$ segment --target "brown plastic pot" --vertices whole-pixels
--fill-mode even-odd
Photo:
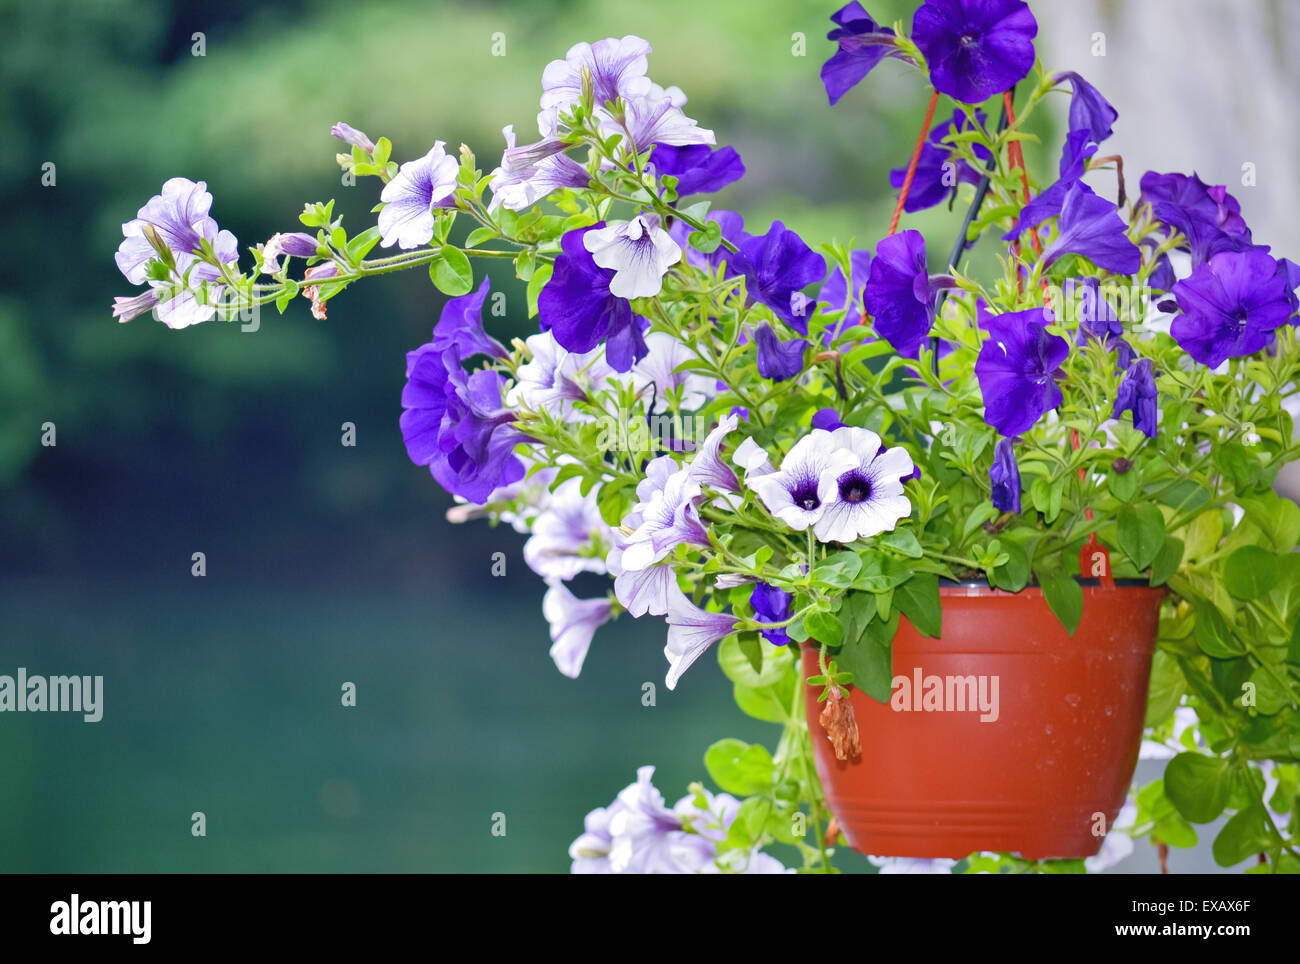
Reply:
[[[817,768],[830,808],[849,844],[863,853],[882,856],[959,859],[977,851],[1016,852],[1030,859],[1094,856],[1124,803],[1138,755],[1163,590],[1140,586],[1083,586],[1083,616],[1073,638],[1066,633],[1037,587],[1010,594],[980,585],[942,587],[942,637],[924,637],[902,618],[893,645],[894,686],[890,704],[881,704],[856,688],[849,691],[861,739],[861,758],[839,762],[819,720],[818,688],[806,687],[808,715]],[[805,675],[819,673],[816,649],[803,650]],[[992,706],[996,680],[996,714],[979,710],[979,677],[985,677],[984,704]],[[960,708],[972,689],[966,677],[975,677],[975,710]],[[906,693],[920,671],[922,695]],[[926,679],[940,677],[942,692]]]

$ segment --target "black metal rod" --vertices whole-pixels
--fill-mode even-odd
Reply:
[[[988,193],[992,175],[997,169],[997,156],[993,153],[985,167],[985,171],[977,185],[974,197],[966,213],[960,233],[948,261],[948,271],[956,271],[967,247],[967,234],[976,217]],[[939,338],[933,335],[930,340],[932,353],[932,370],[937,377],[939,370]],[[1008,115],[1004,103],[997,131],[999,135],[1004,132],[1008,124]],[[941,311],[948,289],[942,289],[936,302],[935,317]],[[1011,87],[1011,95],[1014,100],[1015,88]]]

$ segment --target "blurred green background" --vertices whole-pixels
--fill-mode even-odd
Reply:
[[[530,139],[543,67],[577,41],[634,33],[652,41],[651,77],[687,91],[690,114],[742,153],[749,175],[718,198],[760,232],[779,217],[812,242],[877,239],[893,205],[886,173],[905,162],[924,111],[925,85],[891,60],[832,111],[818,78],[834,3],[769,0],[472,3],[326,0],[165,3],[158,0],[2,1],[6,53],[0,63],[0,200],[9,252],[0,269],[0,673],[103,674],[106,696],[102,723],[67,714],[0,715],[0,871],[563,871],[587,810],[607,803],[648,762],[670,803],[704,775],[703,750],[723,735],[774,744],[777,728],[742,717],[713,658],[704,659],[672,694],[663,688],[663,622],[625,619],[599,632],[580,680],[563,679],[550,663],[540,581],[524,566],[515,532],[443,521],[449,498],[405,454],[398,429],[405,351],[426,341],[442,301],[421,271],[356,286],[330,304],[329,321],[314,321],[300,298],[283,317],[267,310],[255,334],[216,321],[175,333],[146,316],[120,326],[109,316],[112,296],[134,294],[112,263],[122,223],[172,175],[207,180],[216,219],[247,248],[296,225],[303,202],[333,198],[354,233],[371,222],[378,182],[342,186],[329,127],[338,120],[392,139],[398,161],[421,156],[435,139],[472,145],[484,170],[496,166],[507,122]],[[934,234],[932,261],[946,257],[962,213],[938,209],[906,221]],[[505,337],[529,333],[520,286],[499,274],[493,287],[511,292]],[[910,15],[912,3],[872,2],[881,20]],[[357,683],[357,708],[340,707],[341,682]],[[208,837],[191,837],[191,812],[206,813]],[[641,706],[642,682],[658,685],[658,706]],[[495,551],[509,556],[507,577],[490,576]],[[340,446],[342,422],[356,424],[357,447]],[[194,551],[207,554],[207,577],[190,576]],[[40,446],[42,423],[56,424],[57,446]],[[506,837],[489,833],[495,812],[507,815]],[[495,33],[505,34],[506,57],[491,56]],[[54,163],[55,185],[40,184],[45,163]],[[204,33],[205,56],[192,55],[195,32]]]

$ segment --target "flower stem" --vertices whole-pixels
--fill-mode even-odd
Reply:
[[[924,120],[905,175],[891,220],[888,233],[892,235],[896,232],[906,200],[909,194],[921,153],[929,133],[939,97],[938,91],[933,89]]]

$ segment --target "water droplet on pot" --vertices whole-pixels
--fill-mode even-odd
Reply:
[[[1080,694],[1067,694],[1065,698],[1068,704],[1073,707],[1077,707],[1081,700]]]

